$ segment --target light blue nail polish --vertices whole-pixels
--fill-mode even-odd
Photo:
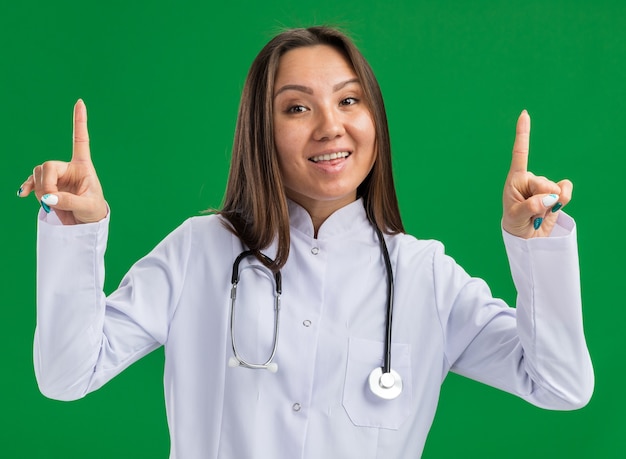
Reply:
[[[533,223],[534,229],[537,230],[539,229],[543,221],[543,218],[539,217],[535,219]]]
[[[556,212],[564,205],[560,202],[556,202],[558,203],[552,207],[551,212]]]
[[[41,205],[43,209],[46,213],[50,213],[50,207],[43,202],[41,202]]]
[[[23,191],[23,187],[20,187],[18,191],[17,192],[17,196],[20,197]]]

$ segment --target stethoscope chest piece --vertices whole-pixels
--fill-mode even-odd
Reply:
[[[403,386],[401,377],[395,370],[390,369],[389,373],[383,373],[382,367],[377,367],[369,374],[369,382],[370,390],[376,395],[381,398],[388,400],[394,399],[398,397],[402,391]]]

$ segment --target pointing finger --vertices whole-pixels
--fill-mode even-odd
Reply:
[[[74,120],[73,143],[73,148],[72,161],[91,161],[89,145],[89,138],[87,126],[87,114],[86,107],[82,99],[79,99],[74,106]]]
[[[526,172],[528,165],[529,144],[530,132],[530,118],[526,110],[523,110],[518,119],[516,129],[516,135],[513,150],[510,172]]]

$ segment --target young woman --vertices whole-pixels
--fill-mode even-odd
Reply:
[[[81,100],[75,105],[74,150],[71,162],[47,162],[37,167],[18,192],[23,197],[34,191],[41,204],[38,241],[38,314],[35,341],[35,370],[43,394],[62,400],[77,399],[101,386],[132,363],[163,344],[166,356],[164,384],[173,458],[219,457],[224,458],[403,458],[420,456],[436,409],[441,383],[450,370],[517,395],[534,404],[549,409],[576,409],[586,404],[593,390],[593,372],[583,333],[574,221],[559,209],[570,201],[572,186],[568,180],[555,183],[527,172],[530,119],[525,111],[519,117],[511,167],[504,189],[503,234],[518,295],[516,310],[493,298],[484,282],[465,273],[435,241],[418,240],[404,233],[393,183],[387,122],[380,89],[367,62],[347,37],[332,28],[315,27],[285,31],[270,41],[253,61],[242,96],[224,207],[215,215],[190,218],[131,268],[118,289],[106,298],[103,289],[108,209],[89,155],[86,109]]]

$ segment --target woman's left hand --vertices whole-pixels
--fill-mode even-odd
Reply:
[[[559,209],[568,204],[571,199],[573,184],[568,180],[562,180],[555,183],[544,177],[536,176],[527,170],[528,163],[530,128],[530,118],[525,109],[518,118],[511,165],[504,188],[503,197],[503,218],[502,223],[504,230],[513,235],[523,238],[542,237],[549,236],[556,222]]]

